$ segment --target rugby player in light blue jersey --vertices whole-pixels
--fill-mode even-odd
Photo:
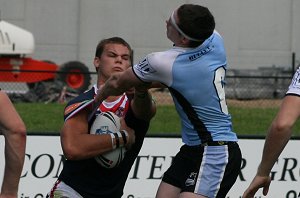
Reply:
[[[156,195],[157,198],[213,197],[224,198],[234,184],[240,171],[242,155],[237,143],[238,139],[236,133],[233,132],[231,117],[228,111],[225,98],[225,75],[227,67],[226,55],[222,37],[215,29],[214,17],[206,7],[192,4],[184,4],[174,11],[166,22],[167,36],[175,45],[169,50],[149,54],[136,65],[123,73],[119,73],[110,78],[99,91],[96,100],[101,101],[110,95],[117,95],[134,86],[144,85],[148,83],[150,88],[153,82],[158,82],[166,86],[172,95],[176,108],[181,120],[183,145],[169,168],[165,173]]]

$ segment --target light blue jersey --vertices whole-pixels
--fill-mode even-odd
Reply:
[[[225,74],[227,66],[226,55],[222,37],[215,31],[203,44],[196,48],[186,48],[174,47],[169,50],[161,52],[157,52],[147,55],[143,61],[133,67],[134,73],[144,82],[158,81],[168,86],[173,98],[176,108],[181,119],[182,133],[182,138],[184,143],[190,146],[198,145],[205,142],[212,141],[237,141],[237,136],[232,130],[232,126],[231,117],[229,113],[225,99]]]

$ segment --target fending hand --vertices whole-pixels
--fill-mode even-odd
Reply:
[[[253,198],[258,190],[259,188],[263,188],[263,195],[266,196],[269,190],[269,187],[271,182],[271,178],[268,176],[260,176],[256,175],[249,186],[244,193],[242,197],[243,198]]]

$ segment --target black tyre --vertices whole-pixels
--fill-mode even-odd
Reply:
[[[60,67],[58,75],[58,79],[64,82],[66,85],[79,93],[81,93],[88,89],[89,85],[90,85],[91,77],[89,71],[89,69],[83,63],[76,61],[71,61],[66,63],[65,63]]]
[[[31,83],[26,83],[29,90],[33,90],[38,84],[40,82],[35,82]],[[52,61],[48,60],[43,60],[43,62],[50,63],[51,64],[55,64],[56,66],[56,63]],[[53,78],[52,80],[54,80]]]

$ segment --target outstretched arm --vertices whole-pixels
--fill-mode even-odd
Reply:
[[[148,84],[141,81],[134,73],[132,69],[133,68],[128,68],[126,71],[112,75],[106,82],[99,90],[97,95],[95,99],[95,102],[101,102],[107,98],[109,96],[114,96],[123,94],[125,92],[133,87],[140,87],[147,86]]]
[[[26,140],[26,130],[25,125],[8,97],[4,92],[0,91],[0,134],[4,135],[5,141],[5,165],[3,181],[1,190],[0,194],[0,198],[16,198],[18,190],[19,182],[23,166],[25,154]]]
[[[262,159],[257,171],[256,175],[250,185],[244,193],[243,198],[252,198],[258,190],[259,188],[263,188],[263,194],[267,195],[271,181],[270,174],[271,170],[290,138],[292,133],[292,128],[300,115],[300,96],[286,96],[283,101],[281,105],[280,109],[272,123],[269,130],[268,134],[267,134],[263,151]]]

